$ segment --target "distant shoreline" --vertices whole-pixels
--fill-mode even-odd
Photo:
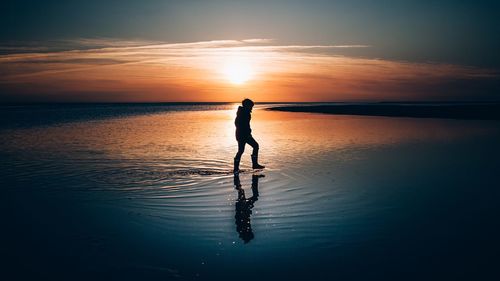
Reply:
[[[500,103],[457,104],[428,104],[422,103],[418,104],[394,104],[375,103],[371,104],[350,104],[298,106],[280,106],[268,108],[268,110],[280,111],[297,112],[316,113],[342,115],[381,116],[388,117],[432,118],[458,119],[479,120],[500,120]]]

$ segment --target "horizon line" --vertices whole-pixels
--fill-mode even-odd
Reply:
[[[98,104],[122,104],[133,105],[156,104],[160,105],[163,104],[180,104],[178,105],[187,104],[230,104],[241,103],[241,101],[202,101],[198,102],[194,101],[163,101],[141,102],[131,102],[93,101],[78,101],[74,102],[68,101],[46,101],[41,102],[0,102],[0,106],[17,105],[56,105],[60,104],[75,105],[82,105],[89,104],[87,105]],[[458,103],[500,103],[500,100],[462,100],[464,101],[456,100],[452,101],[440,100],[426,100],[424,101],[408,100],[406,101],[268,101],[260,102],[256,101],[255,104],[308,104],[331,103],[336,103],[340,104],[345,103],[371,103],[373,104],[388,103],[451,103],[449,104]]]

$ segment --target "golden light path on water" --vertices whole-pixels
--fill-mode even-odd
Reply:
[[[177,159],[186,161],[197,168],[214,168],[208,161],[216,161],[216,169],[229,169],[237,146],[234,137],[234,115],[238,105],[234,104],[229,110],[204,111],[177,111],[88,122],[81,122],[65,125],[11,131],[4,145],[4,149],[15,149],[21,147],[26,150],[60,154],[80,152],[84,153],[92,153],[116,159],[127,159],[134,158],[154,161],[161,165],[170,165]],[[446,141],[478,134],[485,134],[489,131],[483,127],[465,126],[472,121],[372,117],[338,116],[315,114],[277,112],[255,109],[252,119],[253,135],[261,144],[262,161],[270,163],[270,169],[278,169],[282,164],[297,158],[306,159],[328,152],[359,148],[428,141]],[[248,159],[243,159],[243,166],[248,167]],[[247,150],[246,157],[251,153]]]
[[[14,168],[18,178],[57,177],[57,184],[84,191],[114,191],[116,200],[122,196],[138,199],[127,203],[129,207],[170,222],[161,227],[186,231],[194,225],[205,227],[206,240],[232,236],[232,205],[235,199],[231,162],[237,149],[233,124],[237,103],[218,110],[174,111],[31,128],[0,131],[3,151],[20,158],[8,168]],[[306,234],[298,230],[308,226],[292,219],[298,215],[314,215],[321,221],[322,211],[314,206],[320,201],[342,190],[342,185],[335,184],[360,168],[345,171],[344,166],[369,160],[368,152],[408,145],[444,144],[486,136],[499,131],[497,125],[474,121],[345,116],[266,111],[257,106],[252,117],[253,135],[260,144],[260,161],[268,167],[264,170],[267,176],[261,180],[262,198],[258,205],[263,213],[257,220],[262,219],[261,227],[272,227],[284,232],[292,226],[299,236]],[[240,168],[249,172],[251,149],[248,145]],[[248,187],[250,174],[243,172],[240,180]],[[327,206],[334,212],[341,211],[343,204]],[[322,237],[329,234],[318,231],[309,235]],[[25,168],[27,162],[34,171]],[[25,157],[36,160],[24,162]]]

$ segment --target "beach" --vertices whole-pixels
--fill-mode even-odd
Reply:
[[[231,170],[237,147],[234,135],[234,120],[237,104],[170,104],[129,106],[125,104],[76,105],[32,105],[2,106],[2,114],[10,119],[0,127],[0,156],[1,204],[4,216],[2,231],[3,253],[11,258],[2,267],[18,279],[85,280],[136,280],[143,277],[152,280],[361,280],[486,279],[498,275],[500,223],[498,219],[500,192],[496,185],[500,164],[500,124],[497,120],[448,119],[319,114],[320,110],[308,112],[291,112],[267,109],[276,105],[258,104],[252,114],[253,135],[260,144],[260,161],[267,167],[262,171],[252,172],[250,158],[251,148],[247,146],[241,165],[243,171],[236,179]],[[234,187],[237,179],[241,184],[243,195]],[[238,223],[243,216],[245,225]]]

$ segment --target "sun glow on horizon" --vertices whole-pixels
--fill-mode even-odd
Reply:
[[[474,89],[482,91],[487,88],[493,93],[498,85],[490,82],[500,76],[496,70],[443,63],[403,62],[393,60],[343,56],[334,53],[335,46],[284,45],[258,44],[254,42],[230,41],[219,41],[180,43],[169,43],[150,45],[146,42],[126,43],[105,40],[100,48],[84,43],[61,51],[57,44],[47,46],[47,52],[26,53],[22,47],[18,52],[0,55],[0,98],[6,101],[43,101],[95,102],[220,101],[234,100],[249,96],[260,101],[309,101],[402,100],[447,99],[448,93],[457,99]],[[463,81],[467,86],[463,91],[454,87]]]
[[[251,63],[249,59],[244,57],[238,57],[234,56],[236,57],[231,57],[227,59],[223,67],[222,72],[226,79],[233,84],[238,85],[243,84],[251,79],[254,75],[254,71],[252,67]]]

